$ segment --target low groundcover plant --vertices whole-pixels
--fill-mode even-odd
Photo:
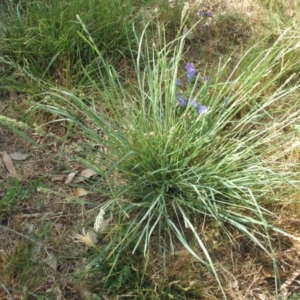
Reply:
[[[175,247],[175,243],[180,242],[195,257],[210,268],[218,280],[217,269],[198,229],[204,219],[214,222],[232,239],[230,228],[234,227],[272,257],[272,245],[269,232],[273,225],[267,220],[273,215],[264,205],[280,199],[280,190],[288,187],[295,188],[294,169],[283,161],[285,145],[290,141],[288,127],[295,122],[299,101],[295,96],[298,84],[290,85],[293,75],[290,71],[294,68],[294,64],[283,63],[285,58],[299,48],[292,37],[284,33],[268,50],[260,51],[259,44],[255,45],[244,55],[224,81],[220,81],[228,71],[229,63],[225,61],[214,78],[207,78],[191,63],[185,64],[187,73],[186,88],[182,90],[181,69],[184,38],[180,37],[160,50],[139,46],[136,63],[136,84],[125,90],[121,76],[106,63],[106,74],[110,74],[111,80],[106,81],[104,90],[98,90],[103,110],[98,109],[97,103],[86,103],[72,93],[56,90],[50,93],[51,97],[59,98],[55,105],[43,104],[39,105],[69,121],[82,131],[92,146],[78,160],[102,175],[109,187],[110,199],[98,205],[105,208],[105,213],[112,215],[114,220],[108,237],[110,241],[106,246],[109,258],[130,246],[133,252],[141,248],[146,256],[152,245],[166,257]],[[248,62],[247,70],[237,71],[244,61]],[[283,101],[290,101],[293,105],[283,105]],[[268,75],[275,69],[279,70],[277,74]],[[254,57],[255,52],[256,58],[249,62],[247,57]],[[94,145],[101,145],[103,151]],[[278,113],[279,102],[282,108]]]

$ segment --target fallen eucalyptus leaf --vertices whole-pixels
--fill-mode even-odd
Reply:
[[[97,173],[94,171],[90,169],[85,169],[81,171],[78,177],[73,180],[74,183],[78,183],[83,181],[91,177],[96,175]]]
[[[57,259],[53,253],[49,253],[48,256],[45,261],[50,267],[56,271],[57,269]]]
[[[17,100],[18,99],[18,95],[16,91],[14,90],[12,90],[9,92],[10,96],[10,100]]]
[[[1,101],[0,102],[0,112],[4,111],[7,106],[7,104]]]
[[[16,175],[16,171],[13,163],[11,157],[7,154],[8,153],[4,151],[2,154],[2,159],[7,170],[11,176],[15,177]]]
[[[64,175],[59,175],[55,176],[52,176],[51,179],[52,182],[58,181],[62,181],[64,179]]]
[[[13,160],[22,161],[27,159],[30,155],[31,154],[25,154],[18,152],[13,152],[15,153],[10,153],[9,155]]]
[[[71,172],[73,173],[70,173],[67,177],[65,181],[65,184],[70,184],[75,176],[76,174],[76,172]]]
[[[96,172],[90,169],[85,169],[81,171],[80,174],[80,175],[84,177],[89,178],[97,174]]]

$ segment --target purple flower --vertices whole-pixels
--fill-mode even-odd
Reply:
[[[201,114],[204,113],[208,110],[206,106],[204,105],[202,105],[196,102],[198,101],[194,100],[193,100],[191,104],[195,109],[197,113]]]
[[[207,18],[208,17],[212,17],[213,14],[212,11],[208,10],[206,13]]]
[[[198,105],[198,104],[195,99],[192,101],[192,105],[195,109]]]
[[[193,63],[187,63],[185,69],[186,67],[187,73],[188,71],[187,78],[188,82],[190,82],[190,81],[194,76],[196,72],[196,70]]]
[[[181,93],[178,93],[177,96],[178,103],[177,104],[178,106],[183,107],[187,105],[188,101],[187,99],[183,97]]]
[[[207,108],[205,105],[198,104],[195,108],[197,112],[197,113],[201,114],[207,112],[208,109]]]
[[[182,81],[179,77],[176,81],[176,83],[178,86],[182,86]]]
[[[210,78],[209,76],[205,76],[204,81],[206,84],[209,82]]]
[[[200,16],[205,17],[212,17],[212,11],[208,10],[201,10],[199,13]]]

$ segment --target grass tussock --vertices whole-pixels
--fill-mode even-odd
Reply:
[[[1,4],[0,78],[3,94],[17,92],[16,101],[21,100],[28,109],[21,121],[11,113],[5,115],[0,111],[0,123],[36,146],[42,143],[44,155],[53,153],[52,171],[77,178],[84,167],[94,174],[78,181],[58,179],[69,195],[40,186],[39,179],[30,183],[30,197],[36,190],[39,197],[35,204],[38,209],[48,209],[47,217],[37,220],[38,228],[26,242],[1,252],[2,278],[0,282],[7,297],[15,293],[29,298],[42,297],[45,291],[50,298],[79,296],[91,299],[129,297],[133,299],[230,299],[249,296],[254,282],[243,287],[247,294],[232,290],[233,275],[241,261],[254,270],[257,263],[269,267],[268,279],[273,279],[267,294],[273,299],[283,295],[282,282],[288,278],[281,270],[280,249],[296,249],[295,238],[277,215],[285,199],[299,194],[299,57],[300,47],[299,36],[293,28],[295,21],[286,19],[287,10],[283,9],[275,27],[273,16],[280,14],[281,3],[253,3],[251,7],[241,3],[230,9],[227,3],[208,3],[204,6],[180,1],[96,1],[64,3],[59,1],[29,2],[24,0],[17,4],[8,1]],[[28,199],[22,179],[6,181],[6,177],[0,177],[0,184],[7,188],[0,207],[5,216],[0,221],[9,224],[19,212],[18,206]],[[36,237],[42,241],[48,256],[59,257],[59,268],[46,262],[41,263],[34,259]],[[62,280],[50,283],[44,264],[56,271],[62,270]],[[66,214],[57,216],[52,212],[58,208]],[[49,205],[50,194],[58,201]],[[55,215],[54,225],[45,220]],[[284,237],[288,240],[285,248],[280,244]],[[42,270],[42,277],[34,276],[38,269]],[[24,276],[33,272],[31,279]],[[270,14],[262,19],[268,9]]]
[[[133,254],[139,249],[146,257],[153,242],[164,258],[175,249],[175,244],[180,243],[196,258],[211,269],[220,285],[218,271],[199,232],[199,226],[203,221],[217,223],[221,231],[234,241],[231,231],[233,227],[246,236],[272,257],[275,262],[270,234],[270,230],[279,230],[272,226],[271,219],[275,217],[267,206],[280,199],[281,189],[294,189],[298,183],[293,168],[288,169],[284,159],[285,152],[277,151],[291,139],[290,127],[296,122],[299,113],[297,96],[298,84],[289,85],[297,74],[290,72],[298,62],[295,54],[299,49],[297,42],[288,32],[284,32],[270,48],[260,52],[260,42],[248,50],[228,75],[229,61],[220,65],[216,75],[209,78],[197,70],[192,62],[186,65],[186,74],[178,72],[185,40],[181,37],[159,51],[149,48],[144,51],[141,40],[136,63],[137,84],[129,94],[122,86],[123,80],[113,68],[107,65],[106,72],[112,75],[102,96],[105,110],[98,110],[96,104],[86,103],[71,93],[63,91],[55,91],[49,96],[58,98],[56,107],[41,103],[41,107],[76,126],[89,141],[86,145],[100,145],[104,150],[90,148],[78,160],[103,176],[110,187],[110,198],[99,206],[116,221],[109,235],[109,257],[115,257],[110,274],[114,273],[121,253],[131,245]],[[272,76],[268,75],[275,69],[280,70]],[[284,60],[290,56],[294,58],[294,62]],[[228,76],[226,81],[220,81],[224,74]],[[281,103],[280,117],[277,109]],[[243,65],[244,61],[248,62],[247,69]]]

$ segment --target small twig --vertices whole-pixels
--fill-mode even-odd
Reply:
[[[14,299],[10,292],[9,291],[1,281],[0,280],[0,284],[1,286],[7,294],[10,299],[10,300],[14,300]]]
[[[34,240],[34,239],[20,233],[8,227],[1,225],[0,224],[0,228],[3,228],[12,232],[22,237],[31,241],[35,243],[39,243],[38,242]]]
[[[62,213],[54,213],[48,212],[50,213],[40,213],[26,214],[22,214],[17,216],[20,218],[36,218],[46,216],[50,217],[48,216],[54,217],[62,215]]]
[[[42,243],[37,241],[33,238],[31,238],[8,227],[1,225],[0,224],[0,228],[3,228],[8,230],[26,239],[31,241],[32,242],[36,245],[38,245],[42,247],[43,244]],[[45,247],[43,248],[47,254],[49,254],[46,248]]]

